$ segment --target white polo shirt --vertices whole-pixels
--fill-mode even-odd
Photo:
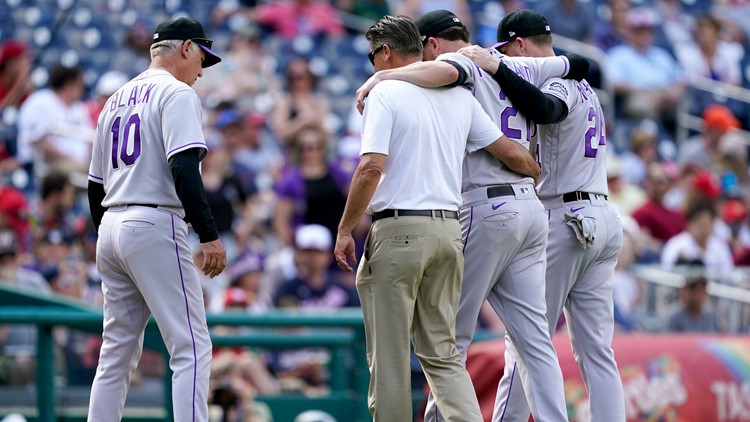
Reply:
[[[434,209],[457,210],[461,203],[462,162],[466,153],[472,153],[487,146],[502,136],[501,132],[469,91],[463,87],[427,89],[402,81],[390,80],[377,84],[367,97],[363,121],[361,154],[378,153],[388,155],[381,179],[367,210],[370,214],[387,209],[410,209],[425,210]]]

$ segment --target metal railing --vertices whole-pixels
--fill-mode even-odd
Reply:
[[[315,312],[272,311],[262,315],[253,315],[241,313],[211,314],[207,316],[208,326],[246,326],[271,328],[288,327],[308,327],[304,332],[256,332],[239,335],[212,335],[213,346],[252,346],[272,348],[323,347],[330,349],[332,357],[330,363],[331,376],[330,380],[331,394],[325,397],[315,398],[282,396],[256,397],[256,400],[267,403],[274,411],[274,417],[280,420],[291,420],[299,410],[300,404],[307,403],[321,409],[353,416],[356,421],[368,420],[370,416],[366,404],[369,374],[366,362],[364,331],[361,309],[345,309],[329,312]],[[32,324],[38,327],[37,341],[36,372],[36,421],[55,422],[61,415],[56,411],[53,327],[62,326],[100,333],[102,325],[102,312],[76,310],[72,308],[56,307],[31,308],[27,306],[3,306],[0,310],[0,324]],[[166,370],[164,381],[164,420],[172,420],[171,371]],[[152,347],[160,337],[153,317],[147,325],[145,343]],[[68,416],[64,420],[85,420],[85,414],[76,417]],[[166,349],[161,342],[161,347],[155,347],[166,355]]]
[[[746,89],[742,87],[706,78],[700,78],[690,81],[686,85],[687,89],[705,92],[711,94],[716,103],[726,103],[729,99],[750,105],[750,90]],[[702,118],[691,113],[691,107],[693,104],[689,101],[681,101],[678,106],[677,115],[677,121],[676,140],[678,145],[688,139],[691,130],[701,132],[705,129]],[[746,140],[750,143],[750,132],[742,131],[745,135]]]
[[[635,275],[641,280],[645,282],[642,302],[640,310],[643,314],[645,327],[642,328],[651,331],[663,331],[663,322],[667,319],[670,312],[674,310],[679,299],[678,291],[685,285],[686,276],[652,265],[636,265],[634,269]],[[724,322],[726,331],[730,333],[743,333],[750,329],[750,291],[747,287],[727,284],[715,281],[709,275],[707,289],[710,305],[720,319]],[[734,270],[738,274],[750,275],[750,268],[739,268]]]

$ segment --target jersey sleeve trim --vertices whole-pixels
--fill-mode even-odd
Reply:
[[[562,56],[563,58],[564,68],[563,72],[562,77],[565,77],[568,73],[570,71],[570,67],[568,58],[564,56]]]
[[[88,180],[98,183],[103,183],[103,178],[99,177],[89,173],[88,176]]]
[[[187,150],[191,148],[200,148],[204,150],[199,156],[199,160],[202,160],[208,154],[208,149],[205,143],[201,142],[192,142],[173,149],[167,152],[167,159],[171,158],[175,154]]]

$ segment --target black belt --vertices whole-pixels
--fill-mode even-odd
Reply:
[[[158,208],[159,206],[160,205],[152,204],[148,204],[135,203],[131,204],[127,204],[127,206],[141,206],[153,208]]]
[[[508,196],[515,195],[515,192],[511,185],[506,184],[502,185],[492,186],[487,188],[487,199],[491,198],[503,196]]]
[[[606,200],[608,199],[607,195],[589,193],[587,192],[576,191],[567,193],[562,196],[563,202],[571,202],[583,200],[590,200],[592,196],[597,195],[602,196]]]
[[[373,222],[384,218],[395,217],[417,216],[429,217],[454,219],[458,219],[458,211],[438,210],[399,210],[387,209],[387,210],[376,212],[372,215]]]

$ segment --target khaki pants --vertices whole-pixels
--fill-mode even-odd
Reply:
[[[381,219],[373,223],[368,237],[365,255],[357,272],[357,287],[363,312],[366,334],[367,357],[371,376],[368,397],[368,405],[374,421],[389,422],[412,421],[409,336],[412,336],[415,353],[421,364],[440,411],[447,421],[482,421],[477,398],[469,376],[462,363],[455,341],[455,321],[463,271],[462,240],[458,220],[411,216]]]

